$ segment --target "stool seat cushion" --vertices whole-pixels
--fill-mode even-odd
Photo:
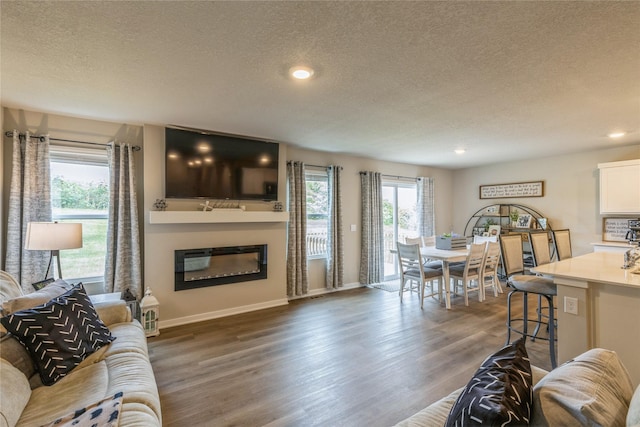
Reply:
[[[552,279],[545,278],[540,276],[526,275],[515,275],[510,277],[507,282],[508,285],[520,291],[538,294],[549,295],[553,296],[557,295],[557,287]]]

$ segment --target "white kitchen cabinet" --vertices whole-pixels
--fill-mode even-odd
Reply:
[[[640,159],[633,160],[598,164],[600,175],[600,214],[640,214]]]

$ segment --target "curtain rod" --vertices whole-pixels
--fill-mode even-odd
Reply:
[[[409,180],[413,181],[417,181],[419,178],[414,177],[410,177],[395,175],[390,175],[382,174],[379,176],[386,178],[392,178]],[[361,175],[369,173],[366,171],[361,171],[360,173]]]
[[[110,144],[100,143],[85,141],[74,140],[55,138],[49,137],[50,141],[66,142],[93,145],[106,147]],[[45,137],[43,136],[32,135],[33,138],[37,138],[41,142],[43,142]],[[140,151],[142,147],[135,145],[131,147],[133,151]],[[8,131],[4,133],[6,137],[12,137],[14,132]],[[18,138],[24,138],[27,134],[20,133]]]
[[[395,175],[391,175],[381,174],[381,177],[390,178],[402,179],[415,181],[418,179],[415,177],[410,177]]]
[[[331,165],[327,166],[315,165],[302,162],[306,166],[320,168],[324,168],[324,169],[328,168],[332,166],[339,168],[342,170],[344,168],[341,166]],[[287,161],[287,164],[295,163],[295,161]]]

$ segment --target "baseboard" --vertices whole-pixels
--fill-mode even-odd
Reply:
[[[348,290],[366,286],[358,282],[346,284],[339,288],[335,289],[324,288],[316,289],[309,290],[307,294],[299,296],[291,297],[290,296],[289,301],[299,299],[312,297]]]
[[[311,290],[306,294],[302,296],[285,299],[275,300],[254,304],[210,312],[163,321],[161,320],[159,324],[160,329],[168,328],[203,321],[235,315],[263,309],[287,305],[289,300],[312,297],[342,291],[353,289],[366,286],[357,282],[344,285],[337,289],[330,289],[324,288]]]
[[[159,321],[159,328],[161,329],[214,319],[269,308],[280,306],[289,304],[287,299],[279,299],[260,303],[236,307],[210,312],[163,321]]]

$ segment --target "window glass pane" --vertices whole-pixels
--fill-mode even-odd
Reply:
[[[328,221],[328,179],[326,174],[311,173],[306,175],[307,219],[307,256],[314,257],[325,256],[327,249]]]
[[[100,277],[104,276],[104,271],[106,251],[107,218],[103,219],[85,219],[77,220],[73,219],[59,220],[59,222],[79,222],[83,224],[83,247],[78,249],[60,250],[61,267],[64,279],[75,279],[95,277]]]
[[[83,247],[79,249],[60,251],[61,268],[65,279],[79,279],[93,277],[103,277],[104,271],[109,195],[109,171],[106,164],[82,164],[76,161],[72,163],[57,160],[52,150],[51,162],[52,198],[53,219],[62,222],[79,222],[83,224]]]

